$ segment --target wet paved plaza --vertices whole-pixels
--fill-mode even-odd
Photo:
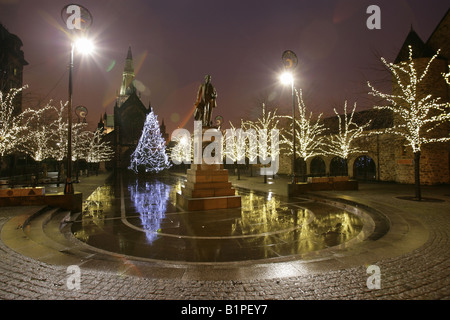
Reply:
[[[364,299],[450,299],[450,221],[450,188],[446,186],[423,187],[424,196],[441,200],[437,202],[416,202],[403,200],[399,197],[414,193],[413,186],[383,183],[361,183],[359,191],[315,193],[306,198],[286,199],[282,195],[286,183],[280,178],[265,185],[260,177],[237,179],[231,175],[231,181],[245,199],[241,214],[216,212],[225,219],[204,219],[206,212],[183,218],[186,213],[176,210],[172,199],[179,185],[175,182],[175,188],[159,188],[160,194],[148,185],[152,194],[167,198],[160,209],[154,199],[135,195],[143,193],[147,185],[123,183],[124,189],[112,188],[105,182],[106,176],[84,178],[76,187],[76,191],[82,191],[88,207],[75,223],[62,227],[61,222],[67,218],[65,212],[43,211],[41,207],[6,207],[0,209],[0,299],[121,299],[231,300],[254,299],[261,300]],[[367,288],[368,265],[377,265],[381,273],[381,289]],[[74,265],[80,268],[81,283],[78,291],[68,288],[68,267]],[[222,241],[235,242],[235,249],[242,250],[232,260]],[[154,249],[172,241],[177,242],[177,251],[160,252]],[[264,220],[256,219],[249,208],[264,208]],[[199,240],[211,243],[206,251],[193,250]],[[274,218],[270,229],[264,229],[261,223],[270,217]],[[311,236],[307,246],[301,237],[308,232]],[[139,203],[146,203],[147,211],[139,210]],[[298,225],[285,226],[286,221],[298,221]],[[285,251],[287,242],[291,244],[292,251]],[[188,238],[201,233],[201,239]],[[69,228],[71,239],[63,231]],[[136,243],[142,244],[142,248],[137,248]],[[78,239],[73,238],[73,230]]]
[[[293,258],[305,253],[328,248],[343,244],[359,235],[363,227],[361,218],[354,214],[336,207],[304,198],[286,199],[272,193],[266,194],[259,192],[241,189],[236,192],[242,197],[242,208],[187,212],[177,208],[175,193],[179,191],[183,181],[181,177],[165,176],[157,179],[141,180],[132,177],[122,179],[120,186],[106,185],[99,187],[86,201],[83,212],[72,226],[72,231],[76,238],[94,247],[120,254],[153,260],[200,263],[275,260]]]

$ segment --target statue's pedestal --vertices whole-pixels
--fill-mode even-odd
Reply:
[[[235,208],[241,207],[241,197],[235,195],[235,191],[228,180],[228,170],[223,168],[223,164],[192,164],[190,169],[187,170],[187,181],[185,187],[182,188],[181,193],[177,193],[177,205],[188,211],[194,211],[220,209]]]

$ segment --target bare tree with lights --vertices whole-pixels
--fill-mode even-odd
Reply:
[[[54,107],[52,111],[55,115],[55,119],[51,124],[54,139],[51,145],[52,150],[51,152],[54,159],[61,163],[67,154],[67,131],[68,127],[67,118],[67,109],[66,109],[68,102],[64,103],[60,102],[60,108]]]
[[[272,139],[268,139],[268,136],[261,136],[261,134],[272,134],[274,130],[278,130],[280,118],[277,114],[277,109],[267,112],[265,103],[262,103],[262,112],[261,117],[254,121],[246,120],[248,121],[241,121],[241,125],[243,129],[248,135],[249,141],[258,138],[259,144],[258,146],[250,144],[248,146],[245,150],[247,158],[249,159],[250,164],[257,162],[257,157],[266,161],[266,159],[274,159],[279,157],[280,152],[280,148],[272,148]],[[264,175],[264,182],[267,182],[267,175]]]
[[[355,141],[359,138],[365,135],[364,130],[371,124],[371,120],[360,126],[353,122],[354,113],[356,109],[356,104],[355,102],[351,113],[347,113],[347,101],[345,101],[344,108],[344,113],[341,117],[334,107],[333,109],[338,119],[339,130],[337,134],[330,135],[327,151],[329,154],[334,155],[344,160],[346,173],[348,175],[348,169],[347,162],[350,155],[358,153],[363,153],[367,152],[353,146]]]
[[[113,158],[114,151],[109,141],[105,141],[104,138],[105,134],[101,130],[97,130],[93,133],[90,133],[90,139],[89,148],[86,160],[91,163],[98,163],[104,161],[109,161]]]
[[[237,130],[230,121],[230,128],[226,130],[224,139],[222,139],[223,144],[222,149],[223,149],[222,153],[226,159],[226,163],[229,164],[233,163],[237,171],[238,176],[238,180],[240,180],[240,165],[245,164],[246,156],[250,155],[250,148],[257,148],[254,145],[246,144],[246,137],[249,135],[255,134],[254,129],[246,132],[241,128]],[[251,149],[253,150],[254,158],[256,158],[256,149]],[[255,137],[251,137],[248,140],[256,141],[256,139],[250,139]]]
[[[76,123],[72,125],[72,161],[76,161],[80,159],[87,159],[91,140],[90,138],[91,132],[86,131],[87,123]]]
[[[23,128],[21,121],[22,117],[21,115],[15,115],[14,110],[15,109],[14,102],[15,97],[22,92],[22,90],[26,88],[25,86],[21,88],[13,88],[6,94],[0,91],[0,157],[7,155],[15,151],[17,147],[20,142],[19,132],[21,132]]]
[[[445,121],[450,119],[450,114],[448,111],[449,104],[440,102],[441,98],[432,96],[431,94],[423,94],[420,90],[431,66],[433,62],[438,56],[440,50],[430,59],[422,72],[417,70],[413,57],[413,49],[409,46],[409,60],[398,64],[388,63],[384,58],[380,59],[389,70],[393,77],[396,88],[392,94],[383,93],[375,89],[368,81],[368,85],[371,90],[368,94],[384,99],[388,104],[381,106],[374,106],[378,109],[386,109],[390,110],[397,116],[398,122],[393,127],[385,129],[385,132],[395,134],[405,138],[407,142],[407,146],[411,146],[414,154],[415,174],[415,198],[421,201],[420,174],[420,158],[422,146],[429,143],[450,141],[450,137],[446,137],[430,138],[427,134],[431,132]]]
[[[192,139],[190,134],[187,130],[183,129],[183,133],[179,133],[177,130],[172,133],[171,140],[174,143],[172,147],[168,150],[170,155],[170,159],[173,163],[177,165],[184,164],[191,164],[193,160],[193,144]]]
[[[49,146],[52,139],[52,131],[49,125],[45,118],[47,113],[50,109],[50,105],[38,110],[33,110],[29,109],[24,111],[23,115],[27,115],[26,120],[26,125],[23,127],[20,135],[23,137],[22,142],[19,147],[19,151],[23,152],[27,154],[36,161],[40,162],[50,157],[50,150]]]
[[[104,140],[105,133],[101,130],[97,129],[94,133],[90,132],[89,137],[89,146],[86,159],[87,163],[94,163],[96,166],[96,171],[98,174],[98,166],[100,162],[106,161],[110,161],[113,157],[114,151],[109,141]]]
[[[20,138],[20,142],[17,147],[18,151],[29,155],[37,163],[36,168],[35,184],[38,181],[39,177],[40,168],[42,164],[42,161],[51,157],[51,152],[50,144],[53,139],[52,130],[48,118],[48,112],[52,109],[52,105],[47,105],[39,110],[28,109],[22,112],[23,126],[18,134]]]
[[[321,122],[322,113],[314,120],[312,112],[308,113],[302,95],[302,91],[295,89],[299,114],[296,118],[295,121],[296,156],[299,156],[302,161],[305,162],[309,159],[321,155],[326,155],[326,139],[324,134],[327,130]],[[292,148],[293,144],[292,137],[292,131],[290,130],[282,134],[282,143],[287,146],[287,154],[292,154]],[[292,124],[292,116],[283,116],[289,119]]]

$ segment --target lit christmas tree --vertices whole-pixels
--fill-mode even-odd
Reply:
[[[363,136],[364,135],[363,131],[371,124],[371,120],[364,124],[365,125],[359,126],[353,122],[353,118],[356,107],[356,103],[355,103],[352,111],[349,115],[347,112],[347,101],[345,101],[344,108],[344,112],[343,116],[339,115],[335,108],[334,111],[338,119],[339,128],[339,132],[335,135],[331,135],[329,139],[328,153],[340,157],[345,164],[346,174],[348,169],[347,164],[348,157],[352,154],[359,153],[365,153],[368,151],[364,151],[352,146],[355,140]]]
[[[161,134],[159,124],[157,120],[157,116],[151,110],[146,119],[142,133],[137,146],[131,157],[131,163],[128,168],[132,170],[136,173],[141,172],[146,172],[157,173],[170,167],[170,163],[166,151],[165,141]]]
[[[408,61],[397,64],[389,63],[383,58],[381,60],[391,73],[395,81],[396,89],[393,94],[386,94],[376,90],[368,81],[368,85],[372,91],[368,94],[382,98],[388,103],[383,106],[374,106],[378,109],[387,109],[392,111],[397,117],[399,123],[390,128],[386,129],[386,132],[398,135],[406,139],[407,145],[412,147],[414,155],[415,173],[415,195],[416,199],[421,200],[420,180],[420,155],[422,145],[435,142],[441,142],[450,141],[450,137],[430,137],[424,133],[428,134],[441,124],[450,119],[450,114],[448,111],[449,103],[440,103],[441,98],[433,96],[422,92],[423,82],[434,60],[438,57],[439,51],[429,60],[423,72],[419,73],[415,65],[411,46],[409,46],[409,57]]]

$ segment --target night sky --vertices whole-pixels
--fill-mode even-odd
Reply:
[[[253,117],[259,113],[262,101],[278,109],[281,114],[290,114],[290,91],[279,83],[278,77],[283,69],[281,54],[288,49],[297,53],[299,63],[296,72],[296,87],[304,89],[306,106],[316,114],[333,115],[333,107],[342,108],[345,100],[358,103],[358,110],[369,108],[366,81],[379,79],[381,65],[377,53],[393,62],[411,27],[426,41],[450,6],[450,1],[439,0],[417,1],[396,0],[384,1],[346,0],[175,0],[148,1],[126,0],[74,1],[88,9],[95,18],[89,34],[95,38],[97,50],[93,57],[75,56],[73,105],[85,105],[89,112],[87,119],[91,127],[95,128],[102,112],[112,113],[117,90],[119,90],[128,46],[132,48],[138,88],[141,92],[141,99],[147,107],[150,102],[159,118],[164,120],[170,133],[179,126],[193,127],[192,113],[198,87],[208,73],[218,92],[218,107],[212,116],[223,115],[225,122],[232,121],[239,127],[239,118]],[[61,19],[61,9],[70,2],[43,0],[0,0],[0,21],[8,30],[22,39],[25,58],[30,64],[24,68],[24,84],[30,85],[24,96],[24,108],[53,100],[67,100],[68,82],[69,40],[62,30],[65,26]],[[381,30],[369,30],[366,26],[367,6],[377,4],[381,9]]]

